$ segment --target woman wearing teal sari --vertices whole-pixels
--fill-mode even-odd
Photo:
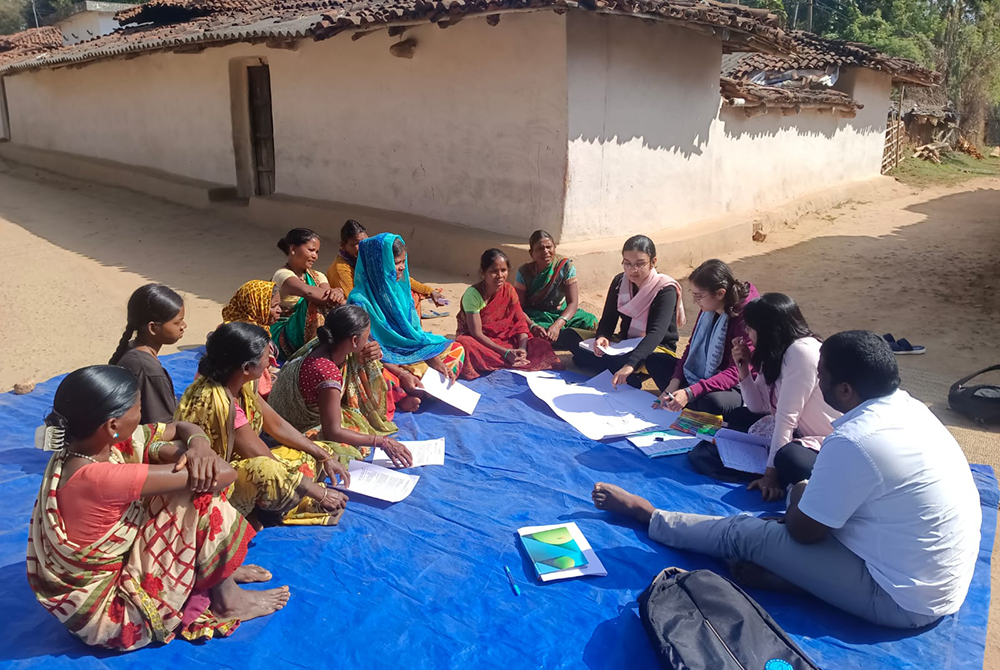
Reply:
[[[278,361],[283,362],[315,337],[317,328],[323,324],[323,315],[331,308],[345,303],[346,297],[341,289],[331,289],[326,275],[312,268],[318,257],[320,246],[320,237],[314,231],[304,228],[297,228],[288,232],[276,245],[288,256],[286,264],[274,273],[272,280],[278,288],[281,300],[281,318],[270,327],[272,339],[278,350]]]
[[[453,381],[457,378],[464,364],[465,350],[460,344],[423,330],[410,288],[406,248],[401,237],[387,232],[360,241],[355,271],[354,287],[348,299],[350,304],[361,306],[369,314],[371,321],[371,336],[381,346],[383,362],[389,367],[399,366],[421,379],[428,366]]]
[[[579,294],[575,268],[571,260],[556,255],[556,246],[551,234],[543,230],[536,230],[529,239],[529,246],[532,262],[523,265],[518,269],[514,285],[525,313],[531,321],[545,331],[546,337],[561,348],[572,349],[584,338],[576,330],[595,331],[598,321],[596,316],[579,308]],[[593,332],[583,334],[592,338]]]

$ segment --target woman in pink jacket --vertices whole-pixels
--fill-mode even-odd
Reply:
[[[823,439],[834,430],[830,422],[841,415],[825,403],[818,384],[818,366],[821,342],[812,333],[797,304],[789,296],[779,293],[767,293],[748,303],[744,309],[747,337],[753,346],[752,354],[745,340],[739,339],[734,343],[733,352],[739,372],[741,393],[746,406],[745,411],[766,416],[751,427],[750,432],[764,435],[771,433],[766,473],[749,484],[749,489],[759,489],[765,501],[782,498],[787,486],[808,478]]]

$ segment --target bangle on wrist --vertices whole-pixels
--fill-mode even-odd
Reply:
[[[207,442],[211,442],[208,437],[204,432],[200,432],[188,437],[185,444],[189,448],[192,440],[199,437],[204,438]]]

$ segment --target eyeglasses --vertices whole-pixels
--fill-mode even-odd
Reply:
[[[649,261],[641,261],[637,263],[633,264],[626,260],[622,260],[622,266],[626,271],[630,271],[634,269],[640,271],[644,269],[649,265]]]
[[[695,301],[698,302],[708,297],[709,297],[708,294],[697,293],[693,291],[692,290],[691,294]]]

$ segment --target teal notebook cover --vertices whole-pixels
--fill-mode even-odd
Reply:
[[[587,565],[588,561],[575,540],[571,536],[569,529],[565,527],[551,529],[521,536],[521,540],[539,575],[551,573],[573,568],[579,568]]]

